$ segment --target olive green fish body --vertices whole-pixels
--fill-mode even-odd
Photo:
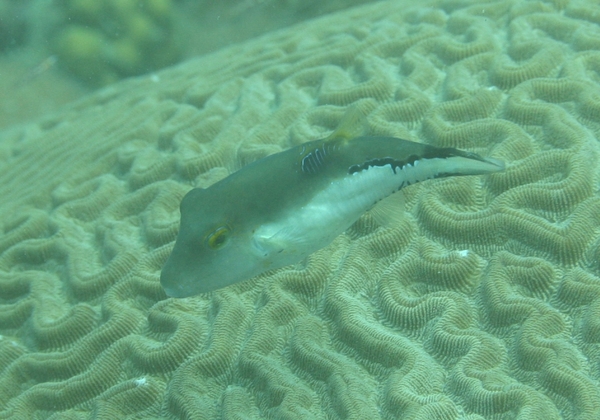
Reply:
[[[504,170],[504,162],[451,148],[440,148],[391,137],[359,137],[349,140],[341,136],[306,143],[256,161],[205,189],[193,189],[182,199],[180,229],[174,248],[161,273],[161,284],[169,296],[184,297],[221,288],[247,279],[266,271],[298,262],[311,253],[327,245],[377,202],[404,187],[423,180],[445,176],[485,174]]]

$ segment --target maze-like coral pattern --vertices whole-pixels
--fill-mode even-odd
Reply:
[[[146,418],[233,419],[599,419],[600,413],[600,211],[598,148],[600,129],[600,7],[589,1],[447,1],[411,8],[401,2],[381,2],[323,18],[200,58],[154,75],[118,84],[91,96],[58,115],[0,133],[0,211],[3,227],[0,243],[0,418],[29,419]],[[329,133],[351,104],[367,109],[370,134],[396,136],[437,145],[463,148],[506,160],[507,172],[487,176],[436,180],[405,189],[406,217],[385,228],[366,214],[348,232],[301,263],[213,293],[181,300],[165,298],[157,278],[178,230],[178,201],[193,186],[208,186],[250,161]]]

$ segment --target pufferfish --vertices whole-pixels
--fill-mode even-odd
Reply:
[[[185,195],[180,205],[181,221],[174,247],[161,272],[160,282],[168,296],[181,298],[212,291],[249,279],[266,271],[294,264],[329,244],[379,201],[412,184],[430,179],[452,176],[489,174],[505,170],[504,161],[453,148],[441,148],[393,137],[377,136],[353,136],[343,122],[336,131],[326,138],[308,142],[255,161],[205,189],[196,187]]]

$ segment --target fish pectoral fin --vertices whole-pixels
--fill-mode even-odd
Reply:
[[[262,226],[256,233],[253,240],[256,248],[265,256],[294,252],[299,249],[303,249],[307,244],[299,229],[290,226],[278,229],[266,226]]]
[[[289,241],[287,241],[287,235],[285,235],[285,229],[272,233],[267,231],[265,232],[258,232],[254,237],[254,242],[255,246],[264,256],[273,255],[283,252],[289,244]]]

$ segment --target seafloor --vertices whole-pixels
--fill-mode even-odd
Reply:
[[[28,117],[17,124],[1,123],[0,150],[0,418],[21,419],[178,419],[600,419],[600,205],[598,160],[600,125],[600,7],[595,1],[438,1],[424,2],[382,1],[318,17],[166,68],[104,87],[53,113]],[[446,147],[456,147],[507,161],[507,171],[489,176],[453,178],[425,182],[406,189],[405,217],[391,227],[380,226],[367,214],[329,246],[300,263],[215,292],[184,299],[166,298],[158,278],[178,231],[180,199],[191,187],[206,187],[255,159],[331,133],[350,106],[366,109],[369,134],[394,136]]]

